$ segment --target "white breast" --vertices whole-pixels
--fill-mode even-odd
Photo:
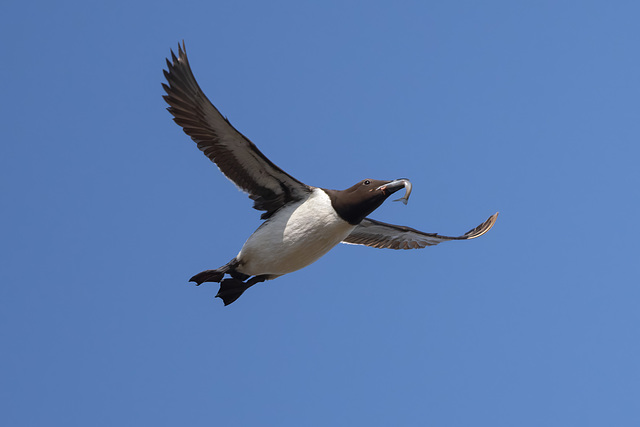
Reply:
[[[355,227],[340,218],[333,208],[329,197],[323,190],[316,188],[307,199],[299,203],[284,207],[275,214],[253,233],[245,243],[237,257],[240,264],[237,268],[239,272],[250,275],[270,274],[281,275],[298,270],[314,262],[343,240]]]

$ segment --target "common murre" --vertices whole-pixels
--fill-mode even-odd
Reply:
[[[279,277],[310,265],[339,243],[363,245],[379,248],[402,249],[424,248],[444,241],[473,239],[486,233],[495,223],[498,213],[491,216],[481,225],[458,237],[441,236],[434,233],[425,233],[408,227],[389,224],[366,218],[393,193],[406,187],[406,195],[401,199],[405,204],[411,192],[411,183],[406,178],[389,181],[366,179],[344,190],[332,190],[306,185],[289,175],[264,156],[252,142],[233,127],[206,97],[193,76],[183,43],[178,48],[178,57],[171,50],[171,61],[167,60],[167,69],[164,73],[167,83],[162,85],[167,94],[163,96],[176,123],[196,142],[199,149],[241,190],[247,193],[254,202],[253,208],[264,212],[261,216],[265,221],[247,240],[236,257],[220,268],[201,272],[189,279],[199,285],[205,282],[220,282],[218,295],[226,305],[233,303],[247,289],[257,283]]]

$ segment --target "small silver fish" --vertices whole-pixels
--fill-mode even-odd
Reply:
[[[410,195],[412,191],[412,186],[411,182],[407,179],[403,179],[398,181],[403,181],[404,185],[406,191],[404,196],[398,199],[393,200],[395,201],[401,201],[406,205],[408,201]]]

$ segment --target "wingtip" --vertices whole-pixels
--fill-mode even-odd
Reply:
[[[496,212],[496,213],[490,216],[485,223],[491,223],[491,226],[493,226],[497,220],[498,216],[499,216],[499,212]]]
[[[184,39],[180,42],[182,43],[178,42],[177,56],[172,48],[170,51],[171,61],[169,61],[168,57],[166,60],[168,68],[171,69],[171,67],[176,65],[179,61],[180,60],[186,58],[186,45]]]
[[[464,234],[463,237],[466,239],[473,239],[481,236],[487,233],[496,223],[499,212],[492,215],[484,222],[475,228]]]

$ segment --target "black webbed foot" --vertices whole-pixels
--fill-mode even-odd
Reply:
[[[219,282],[223,279],[225,272],[219,270],[206,270],[199,273],[193,276],[189,281],[191,282],[195,282],[197,286],[198,286],[205,282]]]
[[[216,297],[221,298],[223,301],[225,306],[228,305],[237,300],[248,287],[246,283],[241,281],[237,279],[232,278],[230,279],[224,279],[220,284],[220,289],[216,295]]]
[[[259,276],[255,276],[245,282],[235,278],[225,279],[220,283],[220,289],[216,296],[222,299],[225,306],[229,305],[238,299],[247,289],[255,284],[263,281],[267,279],[268,275],[261,275]]]

